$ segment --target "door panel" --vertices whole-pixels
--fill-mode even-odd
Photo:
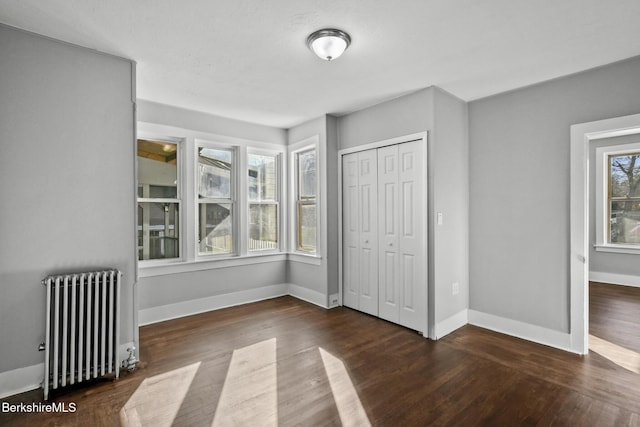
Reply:
[[[398,225],[402,231],[399,237],[399,249],[403,264],[399,280],[401,293],[399,309],[399,324],[414,329],[423,331],[426,324],[426,298],[427,280],[424,267],[426,260],[423,229],[427,219],[419,216],[424,215],[427,209],[423,209],[423,185],[426,185],[426,176],[424,172],[422,144],[418,141],[398,145],[398,153],[401,165],[398,177],[399,184],[402,189],[400,204],[402,212],[400,216],[402,224]],[[425,262],[415,262],[421,258]]]
[[[358,153],[343,156],[343,271],[343,305],[356,309],[359,308],[360,279],[359,265],[360,267],[359,250],[358,215],[359,211],[357,194],[358,192]]]
[[[361,291],[359,295],[359,309],[369,314],[378,316],[378,258],[377,249],[378,245],[377,222],[378,211],[377,192],[377,150],[369,150],[358,153],[359,166],[358,185],[360,208],[359,238],[361,267],[360,272],[360,281]]]
[[[398,190],[398,146],[391,146],[378,149],[378,178],[379,198],[378,209],[380,213],[379,224],[380,246],[379,250],[380,258],[384,260],[379,266],[379,277],[381,281],[380,288],[384,289],[384,295],[379,301],[379,317],[397,323],[399,318],[398,301],[399,268],[398,263]]]
[[[378,315],[378,293],[377,248],[378,244],[377,233],[377,154],[375,150],[349,154],[343,157],[343,223],[343,253],[344,257],[343,268],[343,305],[374,315]]]

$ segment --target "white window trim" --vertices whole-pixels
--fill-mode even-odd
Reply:
[[[632,244],[612,244],[607,242],[608,218],[608,155],[622,154],[634,151],[640,151],[640,142],[612,146],[596,147],[595,167],[596,165],[595,193],[596,213],[595,211],[596,231],[596,240],[594,246],[595,250],[599,252],[619,253],[628,254],[640,254],[640,245]]]
[[[241,200],[243,200],[242,185],[242,177],[240,171],[241,160],[243,150],[238,146],[223,144],[203,139],[195,138],[194,143],[194,154],[192,158],[193,166],[193,177],[194,189],[193,193],[194,215],[193,241],[195,254],[194,259],[198,261],[214,259],[225,259],[243,255],[244,253],[241,245],[241,241],[238,231],[242,232],[238,226],[242,223]],[[202,200],[205,203],[218,203],[222,204],[229,203],[232,207],[232,224],[233,236],[232,240],[233,252],[226,254],[200,254],[198,249],[199,231],[199,208],[202,203],[198,196],[199,175],[198,174],[198,158],[197,154],[199,148],[209,148],[230,151],[232,152],[231,177],[231,199],[217,199],[213,198]]]
[[[287,196],[286,188],[287,148],[285,144],[277,144],[213,134],[176,127],[143,122],[138,122],[137,139],[148,139],[179,143],[178,151],[183,160],[178,162],[178,175],[181,182],[179,191],[180,197],[180,258],[138,261],[138,277],[148,277],[262,263],[287,261],[288,257],[286,241]],[[198,233],[197,186],[197,147],[203,145],[218,148],[234,148],[236,167],[236,193],[234,218],[236,230],[234,245],[236,249],[235,254],[207,255],[198,255],[197,246]],[[277,154],[280,160],[278,188],[281,196],[279,201],[281,213],[279,249],[271,251],[248,251],[248,180],[246,176],[247,152]],[[237,224],[247,224],[240,228]],[[136,195],[137,193],[137,175],[136,177]]]
[[[322,220],[322,210],[323,198],[321,192],[321,183],[324,179],[323,170],[323,154],[319,142],[319,135],[318,134],[290,145],[289,148],[289,196],[290,200],[289,215],[290,220],[289,229],[289,259],[300,262],[318,265],[314,259],[321,259],[323,235],[323,230],[321,226]],[[298,250],[297,239],[297,196],[298,180],[296,162],[296,154],[315,148],[316,154],[316,207],[317,211],[316,220],[316,248],[315,252],[310,252]]]
[[[185,230],[184,223],[184,212],[185,178],[185,173],[184,168],[181,163],[185,155],[185,139],[180,137],[167,136],[160,133],[146,132],[138,132],[136,139],[136,163],[137,161],[137,141],[141,139],[176,144],[177,148],[177,160],[176,165],[177,169],[176,174],[178,182],[177,189],[177,199],[162,199],[144,198],[136,197],[136,212],[137,212],[137,202],[163,202],[178,203],[179,207],[178,229],[179,235],[179,257],[166,259],[137,260],[139,268],[144,268],[177,263],[184,262],[185,258],[185,241],[184,234]],[[136,196],[138,193],[138,167],[136,164],[135,188]],[[137,214],[136,214],[136,233],[138,221]],[[139,253],[136,250],[136,259]]]
[[[285,166],[284,152],[271,150],[248,147],[246,151],[246,155],[245,164],[248,171],[248,155],[254,155],[273,156],[276,160],[277,181],[276,186],[276,201],[250,201],[248,195],[248,176],[246,176],[247,182],[245,186],[247,191],[246,200],[247,200],[246,213],[247,217],[244,223],[247,230],[249,229],[249,219],[248,212],[251,204],[274,204],[277,206],[278,224],[278,244],[276,249],[265,249],[250,251],[247,246],[247,255],[264,255],[276,253],[286,252],[285,230],[286,226],[286,210],[282,207],[287,205],[282,200],[286,199],[284,190],[285,172],[284,166]],[[248,247],[248,234],[245,239],[245,243]]]

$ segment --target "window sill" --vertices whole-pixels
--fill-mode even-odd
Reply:
[[[180,261],[151,265],[140,265],[138,271],[138,277],[141,278],[200,271],[222,268],[282,261],[287,261],[287,253],[276,253],[230,257],[222,259],[212,259],[189,261]]]
[[[288,253],[288,260],[295,262],[316,265],[321,265],[323,259],[319,255],[313,254],[306,254],[297,252],[295,253]]]
[[[599,252],[619,253],[628,254],[640,254],[640,245],[607,245],[599,244],[594,246],[595,250]]]

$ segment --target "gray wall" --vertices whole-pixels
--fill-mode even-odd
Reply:
[[[138,309],[144,309],[251,289],[270,285],[286,283],[286,261],[275,261],[266,263],[233,267],[215,268],[208,270],[147,277],[140,277],[138,284]],[[138,121],[159,124],[212,134],[283,145],[286,143],[286,130],[264,126],[146,101],[138,101]]]
[[[431,87],[339,118],[338,125],[339,149],[351,148],[396,137],[420,132],[429,131],[428,148],[428,210],[425,214],[428,222],[429,310],[430,327],[468,308],[468,242],[467,238],[468,222],[468,140],[466,103],[437,88]],[[443,213],[444,220],[442,227],[435,224],[437,211]],[[452,295],[452,282],[459,282],[460,290],[458,295]]]
[[[134,90],[132,84],[134,65],[129,61],[55,41],[0,25],[0,141],[2,148],[0,159],[0,192],[2,200],[0,232],[0,372],[43,363],[43,354],[36,349],[44,339],[45,317],[45,291],[40,282],[47,274],[79,271],[101,267],[117,267],[123,272],[121,337],[123,342],[133,341],[133,288],[135,272],[134,175]]]
[[[229,267],[175,274],[169,274],[139,279],[138,301],[140,310],[181,302],[253,289],[270,285],[286,283],[285,272],[285,261],[279,261],[234,267]]]
[[[569,332],[569,185],[570,125],[632,114],[640,112],[640,57],[630,60],[518,90],[471,102],[469,106],[470,163],[470,309],[564,332]]]
[[[640,277],[640,260],[637,254],[628,254],[604,252],[595,250],[594,245],[596,242],[596,193],[595,189],[596,175],[595,165],[596,159],[596,148],[615,145],[640,142],[640,135],[636,134],[634,135],[617,137],[591,141],[589,145],[589,179],[589,244],[590,252],[589,265],[590,271],[595,272],[626,275]]]
[[[314,265],[296,261],[293,259],[287,263],[287,282],[324,294],[328,296],[328,264],[327,253],[328,245],[326,239],[321,241],[321,265]],[[288,141],[289,145],[297,143],[316,135],[318,136],[321,149],[324,147],[324,152],[327,153],[327,116],[323,116],[292,128],[288,130]],[[327,198],[337,198],[335,192],[329,192],[325,184],[321,182],[321,194],[320,203],[321,227],[327,231],[327,206],[330,204]],[[326,179],[328,155],[324,165],[320,165]],[[326,189],[325,198],[321,197]]]
[[[430,222],[433,239],[434,293],[435,323],[440,322],[469,307],[469,246],[468,242],[469,220],[469,157],[467,103],[435,87],[434,92],[434,122],[429,163],[431,174],[430,198],[433,208],[429,210],[434,215],[439,212],[443,214],[443,225]],[[456,296],[452,294],[452,285],[455,281],[459,284],[459,292]]]

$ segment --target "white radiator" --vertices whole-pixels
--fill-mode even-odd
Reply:
[[[121,272],[115,269],[49,276],[42,281],[46,288],[46,319],[45,342],[41,348],[45,349],[44,400],[48,399],[49,391],[55,389],[114,373],[116,380],[119,376],[119,332]]]

